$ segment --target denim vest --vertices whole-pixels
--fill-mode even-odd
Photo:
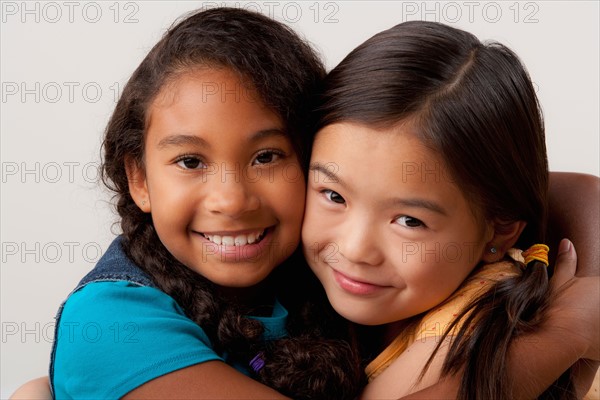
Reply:
[[[54,340],[51,354],[50,367],[49,373],[51,390],[54,397],[54,363],[61,316],[66,302],[71,295],[90,283],[96,282],[119,281],[127,281],[136,285],[157,288],[151,278],[127,257],[122,247],[122,236],[118,236],[112,243],[93,269],[82,279],[61,305],[57,313],[56,319]]]

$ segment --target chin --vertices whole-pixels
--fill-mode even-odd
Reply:
[[[334,310],[344,318],[352,322],[362,325],[372,326],[376,325],[380,325],[383,323],[376,318],[374,318],[374,312],[371,310],[362,310],[350,302],[344,300],[336,301],[328,297],[329,300]]]
[[[220,279],[216,279],[212,282],[222,287],[237,288],[249,288],[259,284],[265,280],[266,276],[259,275],[261,276],[235,277]]]
[[[355,313],[340,313],[344,318],[352,322],[360,325],[371,326],[376,326],[384,324],[384,322],[378,320],[371,315],[358,315]]]

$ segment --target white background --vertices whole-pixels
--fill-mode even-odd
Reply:
[[[2,92],[0,121],[2,174],[1,217],[2,264],[1,269],[1,397],[6,398],[18,385],[31,378],[46,374],[54,327],[53,318],[57,307],[82,276],[93,266],[116,232],[112,225],[117,219],[110,206],[108,193],[95,183],[102,132],[115,104],[115,95],[151,47],[174,20],[186,11],[223,2],[169,2],[163,1],[107,2],[40,2],[2,1],[1,30],[1,72]],[[290,25],[315,45],[324,58],[329,69],[354,47],[377,32],[409,19],[425,19],[448,23],[474,33],[481,39],[495,39],[514,49],[524,60],[538,89],[546,120],[548,149],[551,169],[599,174],[599,3],[595,1],[481,2],[364,1],[318,2],[312,1],[292,2],[272,1],[236,3],[238,7],[257,9]]]

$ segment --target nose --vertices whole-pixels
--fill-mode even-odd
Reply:
[[[348,216],[347,220],[340,227],[340,232],[338,245],[341,255],[347,260],[355,264],[365,264],[375,266],[380,265],[384,260],[383,253],[373,225],[366,216]]]
[[[230,176],[225,179],[220,179],[220,177],[215,177],[209,188],[208,193],[205,199],[205,207],[210,213],[224,215],[232,218],[236,218],[246,213],[259,209],[260,205],[260,199],[253,191],[251,187],[252,183],[246,182],[242,178]]]

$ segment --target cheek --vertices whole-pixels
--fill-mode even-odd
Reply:
[[[158,176],[156,179],[149,181],[149,194],[151,205],[151,211],[153,218],[175,222],[182,219],[189,217],[189,213],[194,209],[195,198],[189,193],[195,191],[187,185],[179,185],[171,183],[166,179],[161,180]]]
[[[304,214],[304,219],[302,225],[302,241],[305,246],[313,246],[314,243],[319,241],[320,235],[318,234],[324,232],[323,228],[326,226],[326,216],[321,211],[320,213],[315,192],[309,190],[306,197],[306,204]]]
[[[306,207],[304,213],[304,219],[302,225],[302,244],[305,257],[312,269],[316,272],[314,268],[318,259],[319,243],[325,243],[324,239],[327,235],[326,230],[326,223],[316,204],[315,194],[310,191],[308,192],[306,202]]]
[[[269,189],[272,193],[270,195],[272,199],[277,199],[277,207],[282,215],[286,215],[286,220],[290,220],[298,223],[298,227],[300,227],[300,222],[304,213],[306,188],[304,178],[301,174],[298,174],[297,169],[300,166],[293,168],[289,167],[287,173],[285,169],[281,171],[281,175],[276,184],[271,184]],[[283,222],[288,222],[284,220]]]

